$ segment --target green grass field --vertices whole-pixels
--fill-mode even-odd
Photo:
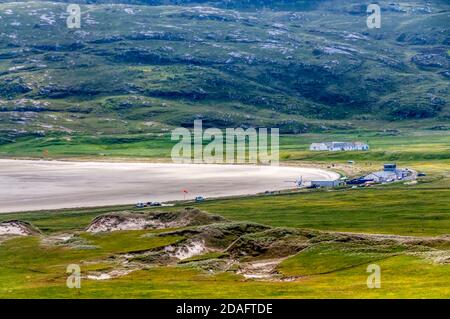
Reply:
[[[343,133],[286,135],[280,136],[280,159],[285,162],[294,161],[327,162],[346,162],[350,160],[365,162],[381,163],[387,161],[397,161],[401,163],[433,162],[440,161],[450,165],[450,135],[449,131],[412,130],[408,129],[396,135],[390,136],[383,133],[367,131]],[[170,160],[171,148],[178,142],[170,140],[170,134],[150,134],[113,135],[109,136],[55,136],[35,138],[20,138],[14,143],[0,144],[0,157],[73,158],[112,158],[161,159]],[[308,150],[311,143],[321,141],[359,141],[368,142],[371,147],[369,152],[312,152]]]
[[[427,174],[412,186],[401,182],[358,189],[302,190],[278,194],[207,200],[203,203],[179,202],[174,207],[138,209],[128,206],[84,208],[0,214],[0,221],[17,220],[32,223],[41,233],[19,238],[0,235],[0,298],[450,298],[450,107],[449,72],[450,68],[448,0],[376,1],[383,8],[383,28],[366,30],[366,3],[350,0],[276,0],[242,1],[143,0],[81,1],[82,30],[66,28],[67,1],[0,2],[0,158],[171,162],[171,129],[192,126],[195,119],[203,119],[204,128],[258,127],[280,128],[280,158],[282,165],[312,166],[332,170],[351,177],[378,170],[388,161]],[[243,233],[230,242],[212,236],[225,230],[211,227],[207,235],[243,254],[219,248],[175,262],[155,258],[157,251],[185,244],[198,229],[183,227],[161,231],[142,230],[95,234],[84,231],[95,217],[108,213],[180,210],[188,206],[225,217],[228,225],[265,231]],[[371,145],[368,152],[309,152],[311,142],[360,141]],[[248,279],[237,269],[264,258],[278,259],[272,280]],[[81,290],[66,288],[68,264],[80,264],[83,276]],[[374,263],[381,267],[382,289],[367,289],[367,266]],[[86,276],[134,267],[139,269],[113,279],[95,280]],[[414,236],[411,243],[399,235]],[[57,238],[70,236],[68,244]],[[228,268],[219,268],[235,259]]]
[[[274,226],[287,226],[327,230],[374,233],[389,233],[407,235],[433,235],[448,234],[450,227],[450,189],[419,189],[405,188],[387,190],[383,189],[352,190],[328,192],[324,191],[291,195],[284,195],[272,197],[222,200],[198,205],[199,208],[236,220],[250,220]]]
[[[357,298],[450,298],[450,287],[447,282],[450,275],[450,266],[436,264],[418,257],[399,255],[379,259],[379,256],[366,256],[354,258],[339,254],[320,255],[320,264],[326,269],[325,273],[316,273],[325,270],[317,267],[318,256],[314,254],[304,254],[301,259],[301,266],[296,264],[294,260],[289,260],[282,264],[281,271],[305,276],[294,282],[270,282],[245,280],[240,276],[229,273],[216,274],[212,275],[188,266],[177,266],[159,267],[137,271],[125,276],[105,281],[83,280],[80,289],[68,289],[65,284],[66,278],[65,267],[70,263],[79,262],[80,258],[93,258],[92,253],[44,248],[38,244],[36,238],[9,240],[0,251],[2,262],[0,269],[0,298],[194,298]],[[382,269],[382,289],[368,289],[366,285],[367,276],[366,267],[369,262],[376,262]],[[104,270],[111,266],[104,262],[94,262],[87,267],[83,267],[83,271]],[[329,269],[330,265],[335,265],[336,269]]]
[[[123,211],[140,211],[132,207],[122,206],[18,213],[0,214],[0,221],[17,219],[30,222],[42,231],[42,235],[8,239],[0,243],[0,298],[256,298],[450,298],[450,268],[448,262],[449,245],[446,241],[440,246],[391,244],[371,245],[333,240],[315,245],[285,259],[277,267],[277,271],[284,276],[297,278],[292,281],[262,281],[247,279],[231,271],[209,273],[196,265],[203,262],[227,257],[222,253],[207,253],[170,266],[155,266],[135,271],[120,277],[101,281],[82,278],[82,289],[67,289],[65,269],[69,263],[82,264],[82,273],[86,275],[92,272],[108,272],[118,267],[121,254],[146,251],[182,242],[185,237],[178,235],[163,237],[153,236],[161,231],[123,231],[106,234],[88,234],[83,231],[93,218],[104,213]],[[283,136],[281,149],[284,163],[297,164],[320,163],[326,166],[335,163],[345,164],[349,159],[356,160],[355,166],[365,172],[392,158],[401,165],[428,173],[415,185],[394,184],[362,189],[347,189],[303,191],[287,194],[208,200],[202,203],[179,203],[165,211],[193,205],[204,211],[220,215],[232,221],[249,221],[276,227],[289,227],[322,231],[416,236],[425,240],[450,234],[450,140],[447,133],[419,131],[392,137],[379,136],[375,133]],[[165,159],[171,145],[164,137],[154,140],[124,137],[120,142],[103,137],[93,144],[92,139],[71,140],[76,146],[41,141],[42,145],[31,141],[0,146],[0,151],[11,156],[37,156],[44,148],[55,157],[97,157],[97,152],[109,152],[105,158],[128,157],[146,159]],[[342,153],[314,153],[306,150],[309,142],[317,140],[368,140],[372,147],[370,152]],[[374,263],[381,267],[382,289],[367,289],[367,265]],[[49,243],[53,237],[74,232],[77,239],[71,247]],[[148,153],[142,151],[152,144]]]
[[[194,204],[197,208],[238,221],[251,221],[274,226],[296,227],[323,230],[410,235],[419,236],[448,234],[450,229],[450,188],[424,188],[419,185],[394,189],[362,189],[334,191],[320,191],[281,195],[208,201],[201,204]],[[87,226],[92,219],[102,213],[121,210],[115,207],[113,208],[85,209],[75,210],[70,209],[52,212],[40,212],[9,214],[0,214],[0,220],[18,219],[30,222],[46,233],[79,230]],[[133,211],[134,207],[126,206],[122,208]]]

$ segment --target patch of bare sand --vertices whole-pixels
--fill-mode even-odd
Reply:
[[[5,221],[0,223],[0,236],[10,235],[21,236],[26,236],[33,235],[38,233],[38,231],[28,223],[21,221],[15,220],[11,220],[13,221]]]

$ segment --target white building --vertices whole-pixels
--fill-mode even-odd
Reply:
[[[396,164],[384,164],[384,168],[383,171],[374,172],[364,177],[365,179],[370,180],[381,183],[384,182],[391,182],[397,180],[401,180],[408,176],[410,172],[406,169],[397,169],[397,168]]]
[[[373,180],[373,181],[378,183],[387,182],[392,182],[398,180],[399,176],[395,173],[397,172],[382,171],[378,171],[380,172],[375,172],[368,175],[364,177],[364,179],[369,180]]]
[[[368,151],[369,149],[369,145],[361,142],[323,142],[321,143],[312,143],[310,146],[310,150],[313,151]]]

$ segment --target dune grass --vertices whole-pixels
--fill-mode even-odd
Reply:
[[[316,245],[304,250],[297,254],[285,260],[279,265],[278,270],[286,276],[291,276],[295,277],[326,274],[374,262],[378,262],[402,253],[406,248],[400,245],[377,245],[369,246],[366,244],[353,243],[349,244],[330,242]]]
[[[197,205],[201,209],[235,220],[249,220],[273,226],[286,226],[326,230],[377,233],[387,233],[407,235],[435,235],[448,234],[450,229],[450,189],[423,189],[411,187],[406,187],[395,189],[360,189],[328,192],[324,191],[286,195],[220,200]]]
[[[355,244],[330,243],[310,248],[285,260],[278,269],[283,275],[297,277],[294,282],[276,282],[245,280],[241,276],[230,273],[209,274],[187,264],[154,268],[136,271],[122,277],[101,281],[83,279],[81,290],[67,289],[65,269],[69,263],[83,263],[82,272],[111,270],[113,259],[107,257],[117,254],[150,249],[170,244],[182,239],[177,236],[164,237],[142,236],[149,231],[125,231],[106,234],[92,234],[82,233],[78,235],[89,247],[70,248],[41,245],[39,237],[18,238],[9,240],[0,244],[0,298],[273,298],[450,298],[450,267],[446,264],[437,264],[428,259],[407,254],[402,246],[370,247]],[[234,220],[249,220],[277,226],[304,227],[320,229],[415,235],[437,235],[449,233],[449,189],[436,189],[405,187],[389,189],[373,189],[327,192],[320,192],[214,201],[198,204],[199,209],[220,214]],[[107,211],[119,211],[127,207],[112,208],[71,210],[52,212],[9,214],[0,215],[1,219],[18,218],[31,221],[45,229],[47,234],[83,229],[92,217]],[[367,275],[366,266],[374,262],[381,267],[382,289],[368,289],[366,285]],[[196,260],[222,256],[214,254],[192,258]]]
[[[81,264],[83,271],[89,271],[111,267],[112,260],[108,262],[108,258],[116,254],[151,249],[172,244],[183,238],[179,236],[167,236],[163,237],[149,236],[141,236],[151,231],[124,231],[107,234],[80,234],[82,241],[78,246],[69,247],[54,245],[44,244],[39,236],[26,237],[9,239],[1,243],[0,256],[1,263],[0,270],[0,298],[12,297],[22,288],[27,289],[21,293],[23,297],[44,298],[47,294],[46,290],[56,284],[65,286],[65,281],[67,277],[66,269],[69,264]],[[43,290],[34,295],[25,291],[39,287]]]
[[[381,268],[381,289],[368,289],[366,283],[368,273],[366,272],[367,264],[374,261],[369,258],[361,260],[356,265],[324,274],[313,274],[304,276],[293,282],[265,282],[249,280],[245,281],[241,276],[230,273],[209,274],[188,266],[157,267],[133,272],[125,276],[109,280],[101,281],[82,279],[81,289],[67,289],[66,284],[67,275],[65,271],[66,264],[76,261],[80,256],[74,258],[77,253],[68,253],[60,249],[39,248],[35,238],[21,239],[20,248],[14,250],[12,246],[18,246],[18,240],[10,241],[6,249],[2,249],[1,257],[10,261],[0,267],[0,298],[450,298],[450,287],[446,279],[450,278],[450,266],[435,264],[417,257],[401,255],[375,261]],[[107,265],[100,262],[86,267],[82,267],[82,272],[107,269]],[[323,256],[324,262],[329,261],[336,262],[338,257]],[[314,255],[304,256],[313,260],[303,262],[313,264],[317,259]]]

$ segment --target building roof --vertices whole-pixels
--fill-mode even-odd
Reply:
[[[379,172],[374,172],[365,176],[365,179],[370,179],[373,177],[384,180],[391,179],[395,179],[397,176],[396,172],[391,172],[381,171],[377,171]]]

